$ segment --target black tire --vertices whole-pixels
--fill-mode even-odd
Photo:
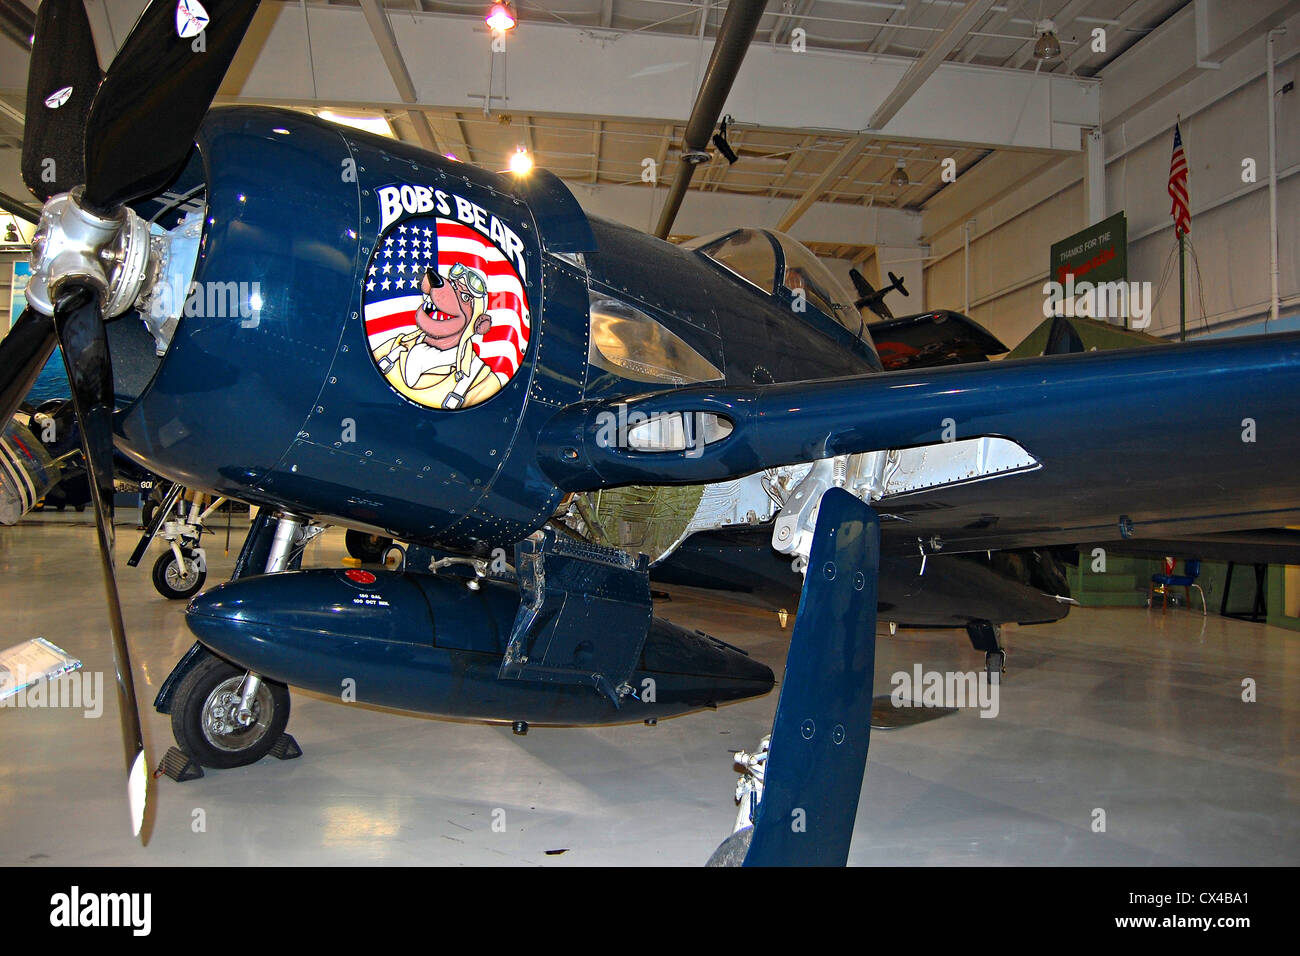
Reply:
[[[141,507],[141,523],[142,527],[147,529],[152,522],[153,518],[157,511],[158,503],[149,497]]]
[[[750,847],[754,830],[752,825],[735,832],[720,844],[706,863],[706,867],[738,867],[742,865]]]
[[[153,567],[152,574],[153,584],[160,595],[172,600],[189,599],[201,589],[206,579],[206,568],[193,574],[183,574],[177,569],[174,552],[169,548],[159,556]],[[193,554],[186,552],[185,556],[188,560]]]
[[[208,651],[189,671],[176,690],[171,707],[172,731],[178,746],[201,765],[213,769],[226,769],[252,764],[264,757],[284,732],[289,718],[290,704],[288,688],[283,684],[264,679],[253,703],[254,722],[249,729],[222,730],[236,726],[225,719],[228,708],[239,703],[245,671]]]
[[[345,537],[345,545],[349,555],[365,563],[381,563],[388,548],[393,542],[392,538],[368,533],[351,529],[347,529]]]

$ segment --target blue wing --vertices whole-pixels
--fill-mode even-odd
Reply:
[[[1300,517],[1300,431],[1294,424],[1300,396],[1300,333],[1141,349],[1057,356],[742,388],[695,386],[655,394],[569,406],[552,419],[540,442],[543,466],[562,488],[576,491],[631,484],[693,484],[731,479],[779,465],[872,451],[913,448],[985,436],[1008,439],[1034,459],[1036,466],[985,480],[952,483],[875,501],[886,537],[941,538],[944,551],[969,551],[1282,526]],[[721,423],[686,451],[648,451],[630,441],[609,439],[610,416],[634,422],[637,414]]]

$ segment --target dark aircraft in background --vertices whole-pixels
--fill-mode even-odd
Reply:
[[[111,448],[170,480],[260,507],[231,580],[194,598],[186,617],[197,638],[156,698],[188,756],[209,768],[251,763],[285,739],[289,684],[334,694],[350,678],[358,701],[459,718],[580,725],[657,719],[768,692],[774,674],[739,649],[653,617],[648,568],[692,553],[701,578],[713,562],[693,541],[738,538],[802,592],[746,863],[845,862],[867,750],[877,612],[904,623],[931,614],[955,621],[1050,620],[1066,612],[1032,554],[1076,542],[1275,525],[1300,511],[1294,412],[1300,393],[1300,336],[885,372],[868,328],[809,250],[779,233],[741,228],[679,247],[586,215],[554,175],[501,176],[287,110],[207,108],[258,4],[253,0],[211,0],[205,28],[178,16],[173,0],[151,2],[102,78],[80,1],[46,0],[37,16],[23,161],[26,183],[44,202],[26,311],[0,346],[0,420],[6,420],[57,341],[68,369],[92,484],[116,659],[133,822],[140,829],[147,778],[132,673],[113,572]],[[292,570],[319,522],[404,541],[404,570]],[[1196,432],[1151,426],[1186,414],[1199,408]],[[793,807],[807,810],[805,831],[784,825]]]

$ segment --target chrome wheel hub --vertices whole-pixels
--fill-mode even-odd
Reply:
[[[205,739],[217,749],[229,752],[243,751],[254,745],[264,737],[268,730],[273,715],[274,705],[269,688],[264,684],[259,687],[250,704],[251,719],[246,725],[240,722],[239,713],[244,676],[239,674],[224,681],[215,688],[205,701],[201,716],[202,729]]]

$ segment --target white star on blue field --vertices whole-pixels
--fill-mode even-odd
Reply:
[[[420,283],[426,269],[437,268],[435,234],[434,229],[420,227],[421,219],[406,221],[390,231],[379,244],[371,263],[365,288],[368,293],[367,302],[374,303],[401,295],[409,295],[420,290]]]

